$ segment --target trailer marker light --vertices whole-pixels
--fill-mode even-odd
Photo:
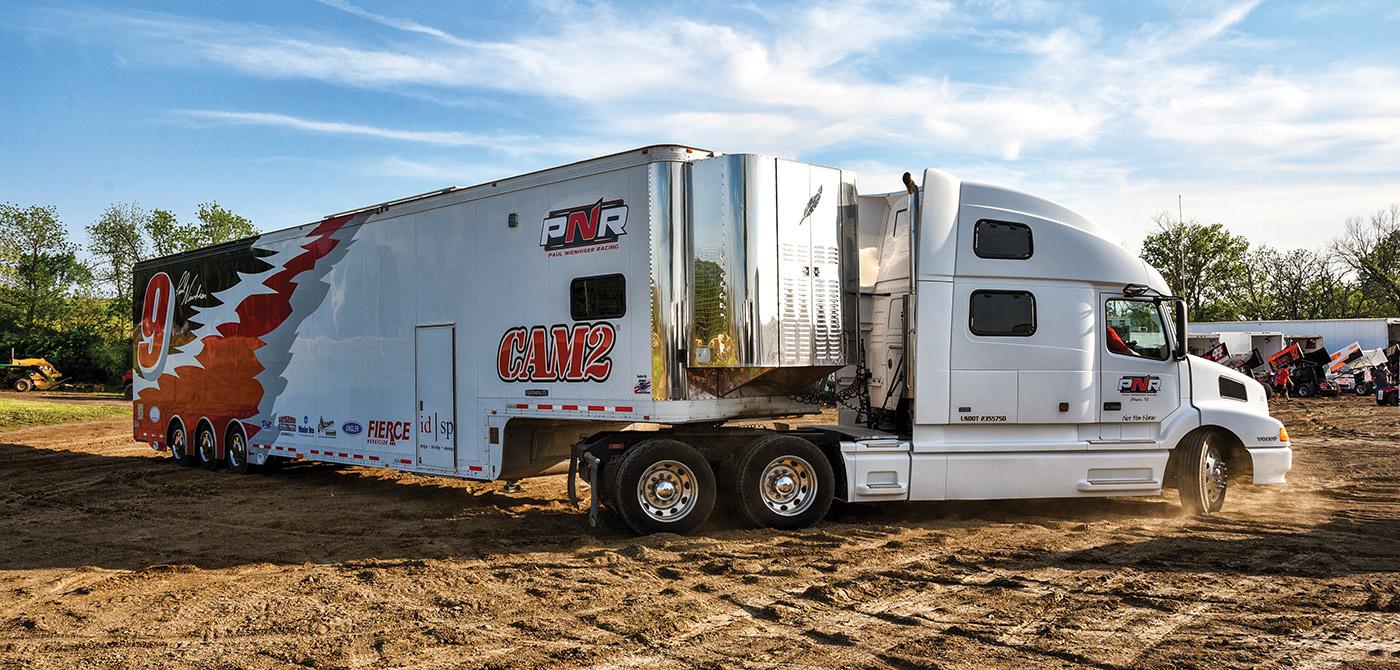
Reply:
[[[517,409],[529,409],[529,405],[527,404],[516,404],[515,407]]]
[[[339,453],[339,457],[344,458],[348,457],[348,454],[346,453]]]
[[[368,460],[374,461],[376,462],[380,460],[378,456],[370,455]]]
[[[399,462],[402,464],[408,465],[412,465],[412,461],[408,459],[401,459]]]
[[[541,404],[536,407],[541,410],[551,410],[553,409],[553,405],[547,404]]]
[[[630,406],[619,406],[615,408],[615,411],[620,412],[633,412],[633,408]]]
[[[1285,442],[1285,443],[1290,441],[1288,433],[1285,427],[1281,426],[1279,430],[1279,438],[1280,442]]]
[[[577,405],[562,405],[560,409],[567,411],[577,411],[580,407]]]
[[[480,466],[471,465],[473,466],[469,466],[469,470],[475,472],[480,472],[484,469]]]
[[[589,405],[587,407],[588,411],[599,411],[597,412],[605,411],[606,408],[603,406]]]

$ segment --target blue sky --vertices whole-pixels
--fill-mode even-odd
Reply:
[[[1384,1],[1214,2],[862,2],[769,4],[532,2],[446,3],[357,0],[204,2],[11,2],[0,8],[0,202],[54,204],[76,234],[111,202],[134,201],[191,219],[197,203],[214,199],[271,231],[340,210],[451,185],[465,185],[646,144],[676,142],[722,151],[772,153],[856,170],[863,191],[895,190],[902,171],[937,166],[964,178],[1005,184],[1057,200],[1102,223],[1132,249],[1181,193],[1187,214],[1281,246],[1320,246],[1341,230],[1344,220],[1400,201],[1400,3]]]

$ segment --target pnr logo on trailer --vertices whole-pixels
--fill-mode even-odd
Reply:
[[[547,251],[556,251],[586,247],[595,247],[615,243],[624,235],[628,209],[623,200],[604,201],[600,198],[596,203],[551,211],[543,221],[540,245]],[[594,251],[601,249],[588,249]]]
[[[148,380],[155,380],[161,375],[166,358],[174,320],[175,297],[173,283],[168,274],[162,272],[154,275],[148,280],[143,300],[142,315],[136,346],[136,363],[141,377]]]

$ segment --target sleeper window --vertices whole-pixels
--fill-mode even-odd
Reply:
[[[1033,238],[1031,228],[1025,224],[988,220],[981,220],[976,223],[974,231],[974,251],[977,256],[983,258],[1021,260],[1029,259],[1033,253]]]
[[[1118,355],[1156,360],[1167,360],[1171,349],[1166,327],[1156,303],[1143,300],[1110,299],[1106,304],[1106,344],[1109,351]]]
[[[1036,329],[1035,299],[1031,293],[1023,291],[978,290],[971,293],[969,327],[972,333],[979,336],[1024,337],[1033,335]]]
[[[574,321],[589,321],[619,318],[625,315],[625,278],[620,274],[575,278],[570,284],[570,306],[571,316]]]

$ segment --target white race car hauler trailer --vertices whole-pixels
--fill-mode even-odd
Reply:
[[[1253,379],[1184,354],[1184,324],[1160,276],[1073,212],[1024,194],[968,183],[931,169],[906,193],[861,197],[840,170],[755,155],[719,155],[678,146],[655,146],[463,189],[451,189],[336,215],[316,223],[139,264],[135,270],[134,436],[178,462],[241,472],[275,458],[347,463],[482,480],[522,478],[573,469],[592,484],[591,519],[604,507],[639,532],[694,530],[723,494],[754,523],[783,529],[809,525],[823,517],[833,498],[863,501],[1150,495],[1175,482],[1193,512],[1218,511],[1230,474],[1251,473],[1255,483],[1282,483],[1291,463],[1290,443]],[[844,366],[864,360],[840,395],[860,404],[850,423],[788,431],[724,427],[725,420],[811,413],[809,389]]]

